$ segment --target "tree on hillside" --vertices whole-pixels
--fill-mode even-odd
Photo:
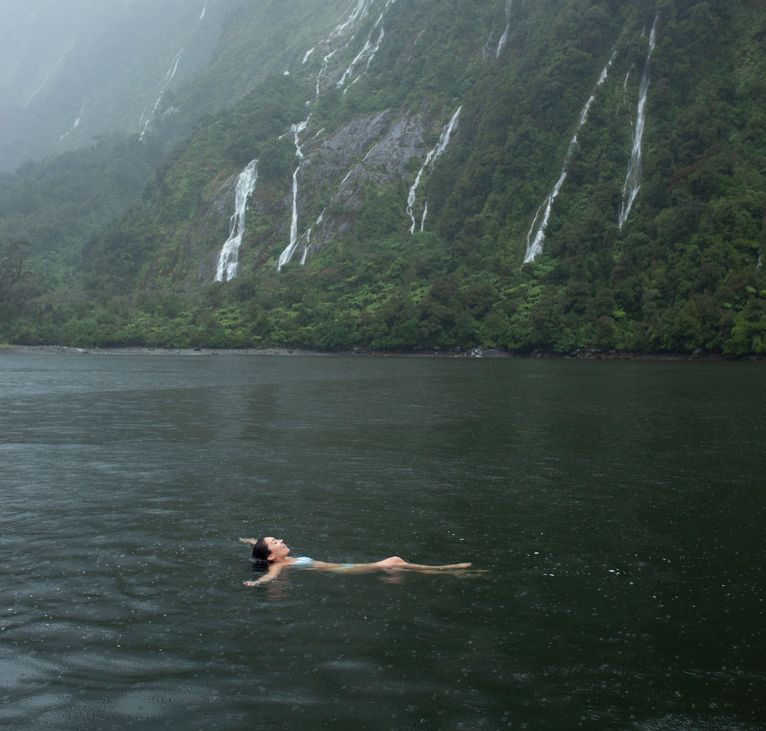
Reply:
[[[14,238],[8,240],[0,241],[0,301],[10,301],[13,297],[14,290],[21,281],[25,272],[24,267],[26,258],[30,245],[27,240]]]

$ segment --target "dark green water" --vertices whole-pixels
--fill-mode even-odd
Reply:
[[[0,727],[14,729],[164,728],[187,729],[297,728],[370,729],[756,729],[766,724],[766,656],[764,638],[764,547],[766,508],[766,375],[762,364],[135,355],[5,355],[0,357]],[[345,562],[375,560],[394,553],[424,563],[472,560],[484,575],[333,575],[295,569],[266,588],[245,589],[247,549],[234,540],[261,532],[283,537],[297,554]]]

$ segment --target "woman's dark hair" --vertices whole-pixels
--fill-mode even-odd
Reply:
[[[260,536],[257,540],[253,547],[251,558],[253,565],[253,569],[256,571],[267,571],[269,566],[268,556],[272,553],[266,542],[265,536]]]

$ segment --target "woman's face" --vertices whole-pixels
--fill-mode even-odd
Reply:
[[[265,542],[268,547],[270,554],[270,560],[273,556],[273,560],[278,561],[282,560],[287,557],[290,552],[290,548],[285,543],[282,539],[271,537],[266,537]]]

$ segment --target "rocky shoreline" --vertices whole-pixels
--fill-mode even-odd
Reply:
[[[314,357],[368,357],[461,358],[509,358],[532,359],[595,360],[610,360],[700,362],[766,361],[766,355],[733,356],[698,352],[689,354],[679,353],[648,353],[610,350],[584,349],[566,353],[557,353],[546,351],[534,351],[526,353],[515,353],[497,349],[474,348],[466,350],[400,351],[376,351],[361,349],[334,352],[282,347],[230,349],[200,348],[119,347],[107,348],[82,348],[59,345],[0,345],[0,355],[48,354],[95,355],[165,355],[198,356],[233,355],[271,357],[309,356]]]
[[[292,356],[301,355],[324,356],[332,354],[316,351],[287,348],[256,348],[234,349],[194,348],[171,348],[137,347],[132,346],[105,348],[85,348],[57,345],[5,345],[0,347],[0,355],[47,354],[96,355],[176,355],[189,356],[212,355],[248,355],[271,356]]]

